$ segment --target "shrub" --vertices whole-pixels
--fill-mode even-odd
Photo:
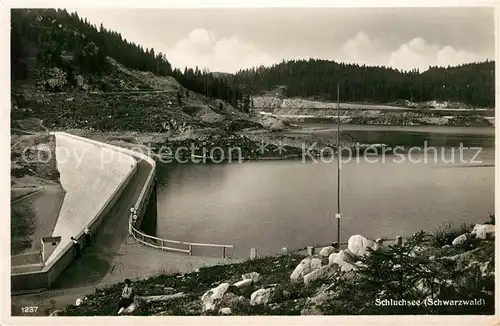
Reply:
[[[425,251],[416,251],[417,247],[426,247],[436,240],[420,231],[401,246],[393,246],[374,252],[370,256],[361,258],[364,266],[356,273],[356,277],[348,278],[341,278],[336,287],[335,299],[328,303],[322,308],[324,313],[329,314],[475,314],[479,313],[490,314],[494,313],[494,276],[482,277],[478,264],[473,264],[466,268],[460,268],[460,264],[456,261],[436,259],[430,261]],[[466,300],[483,299],[484,304],[480,306],[438,305],[426,305],[422,303],[429,299],[451,300]],[[377,300],[401,300],[419,302],[419,305],[399,305],[389,304],[384,306],[377,304]],[[338,301],[350,303],[338,305]]]
[[[438,228],[434,234],[432,244],[437,247],[441,247],[445,245],[451,245],[453,240],[457,237],[465,233],[470,233],[473,228],[473,224],[462,223],[459,227],[455,227],[452,223],[446,223]]]

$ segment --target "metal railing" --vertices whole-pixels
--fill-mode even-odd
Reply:
[[[189,242],[173,240],[165,239],[145,234],[134,227],[130,221],[130,227],[131,233],[135,240],[144,245],[157,249],[168,251],[174,251],[187,253],[192,256],[194,246],[204,247],[221,248],[222,254],[222,258],[225,259],[226,257],[226,250],[229,248],[233,248],[233,245],[214,244],[198,243]],[[187,246],[186,249],[171,247],[165,244],[178,244]]]
[[[221,248],[222,252],[222,258],[226,258],[226,250],[229,248],[233,248],[233,245],[210,244],[200,243],[196,243],[181,241],[165,239],[145,234],[135,228],[132,217],[129,217],[129,232],[137,242],[152,248],[168,251],[174,251],[187,253],[192,256],[193,248],[195,246],[204,247]],[[154,184],[154,180],[156,165],[155,161],[149,156],[144,154],[135,152],[134,155],[140,159],[147,161],[151,166],[152,168],[148,176],[145,184],[134,206],[137,210],[137,215],[144,214],[146,209],[145,204],[150,189]],[[169,244],[178,244],[187,246],[186,249],[171,247],[164,245]]]

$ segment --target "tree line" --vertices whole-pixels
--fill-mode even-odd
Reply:
[[[402,71],[386,67],[369,66],[353,64],[338,63],[333,61],[314,59],[298,60],[283,61],[270,67],[258,67],[242,70],[236,73],[235,82],[244,86],[251,94],[259,94],[279,86],[284,86],[286,97],[313,97],[326,100],[337,100],[337,84],[340,84],[340,99],[344,101],[357,102],[388,103],[400,100],[408,100],[418,102],[435,100],[440,101],[457,101],[476,106],[487,107],[494,106],[494,61],[464,64],[456,67],[431,67],[422,73],[415,69],[410,71]]]
[[[118,33],[104,28],[102,24],[98,27],[89,23],[86,18],[80,18],[76,12],[69,13],[66,9],[12,9],[11,14],[11,54],[12,76],[13,80],[26,78],[27,68],[31,62],[39,66],[44,66],[48,65],[60,67],[69,58],[83,73],[92,73],[105,71],[110,68],[106,56],[114,58],[128,68],[153,72],[163,76],[171,74],[172,68],[165,55],[161,52],[156,54],[153,49],[149,49],[128,41]]]
[[[13,83],[34,77],[33,72],[39,67],[59,67],[67,73],[70,82],[75,80],[74,75],[79,74],[106,74],[111,67],[107,57],[111,57],[127,68],[132,69],[151,72],[158,76],[172,76],[178,80],[181,85],[194,92],[228,101],[239,109],[249,110],[249,96],[243,92],[241,88],[236,85],[229,84],[225,79],[216,77],[210,71],[188,68],[181,70],[172,68],[164,53],[155,53],[153,48],[148,49],[127,40],[120,33],[105,28],[102,24],[98,27],[88,22],[86,18],[80,18],[76,12],[69,13],[66,9],[12,9],[11,14],[11,79]]]
[[[284,61],[269,67],[258,67],[242,70],[229,77],[220,77],[206,70],[196,68],[173,69],[164,53],[155,53],[154,49],[148,49],[127,40],[119,33],[90,23],[75,12],[70,13],[64,9],[12,9],[11,14],[11,76],[13,84],[17,81],[32,78],[31,73],[37,67],[59,67],[65,70],[71,82],[75,74],[106,74],[111,67],[107,57],[112,57],[127,68],[151,72],[158,76],[174,76],[181,85],[194,92],[228,101],[234,106],[245,111],[251,108],[250,94],[257,95],[279,86],[284,86],[286,96],[336,100],[337,94],[337,84],[341,84],[340,97],[342,101],[357,102],[388,103],[400,100],[420,102],[433,100],[442,101],[457,101],[476,106],[489,107],[494,106],[494,61],[464,64],[456,67],[431,67],[421,74],[418,70],[400,71],[392,68],[340,63],[317,59]]]

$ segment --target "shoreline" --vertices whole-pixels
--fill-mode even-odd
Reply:
[[[438,278],[444,280],[453,286],[453,292],[439,298],[446,300],[460,294],[463,300],[480,293],[467,293],[460,282],[462,277],[473,278],[478,276],[466,265],[481,266],[482,279],[487,282],[489,291],[481,294],[484,299],[483,312],[488,314],[493,307],[491,290],[494,283],[494,268],[491,255],[494,249],[494,240],[490,237],[474,237],[475,228],[472,224],[451,228],[440,228],[433,231],[418,232],[404,240],[401,249],[392,249],[402,245],[386,238],[381,242],[381,256],[375,253],[359,264],[361,256],[368,255],[351,244],[337,249],[333,247],[317,248],[316,251],[306,252],[301,248],[266,256],[259,256],[255,259],[248,259],[230,264],[202,267],[190,273],[165,274],[146,279],[138,279],[133,281],[138,293],[134,302],[136,308],[130,315],[221,315],[219,309],[229,304],[233,315],[281,315],[285,314],[314,315],[358,314],[367,315],[385,314],[391,311],[389,307],[382,311],[375,307],[364,312],[366,301],[363,297],[355,298],[356,305],[348,307],[342,304],[335,309],[328,304],[351,299],[343,286],[356,289],[359,293],[365,295],[366,282],[358,282],[359,278],[373,281],[373,267],[377,266],[390,274],[397,262],[415,265],[401,272],[416,281],[425,276],[419,268],[420,264],[441,269],[442,273]],[[86,294],[81,306],[69,305],[57,315],[82,316],[115,315],[114,307],[109,307],[106,302],[120,292],[124,283],[115,283]],[[212,312],[204,309],[204,293],[223,283],[236,284],[227,291],[246,298],[245,310],[240,305],[233,306],[225,301]],[[303,261],[316,259],[321,262],[321,270],[329,271],[328,274],[319,274],[313,282],[309,281],[308,272],[298,275],[296,271]],[[268,289],[279,294],[262,305],[249,304],[248,299],[254,291],[263,291],[258,289]],[[407,307],[412,314],[431,314],[439,312],[429,306],[424,307]],[[259,278],[243,287],[237,285],[246,273],[259,273]],[[416,295],[415,299],[427,298],[429,289],[425,287],[417,287],[418,292],[406,292],[407,297]],[[397,276],[381,276],[377,274],[377,281],[385,288],[386,277],[393,278],[393,283],[398,280]],[[481,224],[491,229],[494,224],[494,217],[490,217],[490,221]],[[462,244],[456,243],[456,239],[464,236],[459,234],[467,234],[467,240]],[[377,265],[380,258],[389,261],[387,266]],[[402,262],[397,250],[402,250],[406,253]],[[340,270],[329,270],[332,264],[338,264]],[[443,264],[447,261],[458,261],[459,265]],[[180,292],[184,294],[179,297],[175,296],[170,299],[169,295]],[[459,307],[453,307],[448,313],[461,311]],[[479,308],[471,308],[465,313],[472,314]],[[380,296],[371,292],[370,301]],[[161,298],[158,302],[154,301],[150,303],[149,298]],[[414,285],[406,284],[409,289]],[[322,300],[310,300],[317,297]],[[423,237],[426,233],[430,238]],[[367,238],[369,243],[375,243]]]

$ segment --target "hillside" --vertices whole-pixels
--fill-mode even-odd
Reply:
[[[284,96],[289,97],[312,98],[329,101],[335,101],[337,96],[337,84],[340,84],[340,99],[345,102],[384,104],[400,100],[408,100],[414,102],[441,101],[454,102],[461,102],[474,107],[494,107],[494,72],[495,62],[491,61],[466,64],[454,67],[432,67],[422,73],[415,70],[407,72],[385,67],[376,67],[352,64],[345,64],[332,61],[316,59],[283,61],[270,67],[261,67],[239,71],[234,77],[234,82],[243,86],[254,95],[266,94],[270,90],[280,86],[284,87]]]
[[[395,125],[399,126],[410,125],[467,126],[481,127],[494,126],[495,109],[490,108],[473,108],[463,103],[431,101],[416,103],[405,100],[387,104],[350,103],[343,102],[338,104],[342,124],[372,125]],[[253,106],[256,112],[281,119],[288,122],[307,121],[330,123],[335,123],[337,119],[337,103],[299,98],[285,98],[278,95],[252,96]]]
[[[145,49],[140,45],[128,41],[118,32],[106,29],[102,24],[98,27],[79,17],[76,12],[69,12],[65,9],[13,9],[11,16],[11,80],[14,89],[47,74],[47,68],[57,67],[61,71],[54,74],[66,74],[66,85],[56,85],[51,77],[48,84],[38,85],[50,91],[65,91],[79,89],[82,85],[84,77],[90,90],[99,90],[107,93],[121,88],[125,85],[116,85],[114,78],[109,78],[109,74],[113,72],[113,67],[106,58],[110,57],[128,69],[154,73],[154,75],[163,77],[168,76],[174,77],[178,82],[191,91],[227,101],[237,108],[248,111],[249,98],[239,87],[228,83],[225,78],[220,78],[206,70],[202,71],[197,68],[173,69],[163,53],[155,53],[154,49]],[[138,89],[142,89],[141,85],[135,85]]]

